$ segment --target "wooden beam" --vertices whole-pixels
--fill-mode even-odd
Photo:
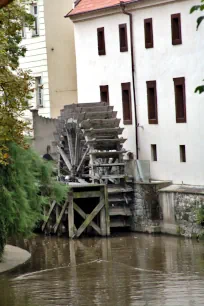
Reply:
[[[95,198],[100,197],[101,194],[100,191],[84,191],[86,192],[81,191],[79,192],[75,192],[73,193],[73,197],[74,199],[85,198]]]
[[[107,236],[110,236],[110,221],[109,208],[108,193],[108,189],[107,185],[105,186],[104,187],[104,195],[105,195],[104,199],[105,203],[106,219],[106,232]]]
[[[94,209],[91,213],[91,214],[88,215],[86,219],[82,224],[78,230],[77,229],[76,237],[79,237],[87,227],[90,223],[100,211],[104,205],[104,202],[100,202]]]
[[[72,138],[72,134],[71,127],[69,130],[69,126],[67,130],[66,128],[66,133],[68,144],[70,156],[72,166],[73,164],[74,166],[74,152]]]
[[[43,230],[41,231],[44,231],[49,220],[51,214],[55,207],[56,203],[56,201],[53,201],[52,206],[51,204],[47,217],[46,215],[46,219],[43,224],[41,229]]]
[[[77,175],[80,170],[85,160],[87,153],[88,155],[89,149],[90,148],[87,148],[78,166],[76,171]]]
[[[106,232],[107,229],[106,224],[106,213],[105,206],[101,209],[100,214],[100,222],[101,234],[102,236],[106,236],[107,233]],[[105,200],[104,187],[101,187],[101,194],[100,201],[104,203],[105,203]]]
[[[58,145],[57,148],[64,161],[66,165],[70,172],[72,170],[72,166],[65,153]]]
[[[69,234],[69,238],[74,238],[75,234],[74,216],[73,201],[73,193],[71,192],[69,192],[68,198],[69,196],[68,202],[69,200],[68,209],[68,222]]]
[[[65,211],[66,210],[68,201],[66,200],[63,206],[58,219],[54,227],[54,233],[57,233],[57,231],[63,216]]]
[[[74,208],[82,218],[86,220],[87,216],[86,212],[85,214],[84,211],[74,202],[73,201]],[[101,231],[97,224],[96,223],[92,221],[91,223],[90,221],[90,226],[92,226],[99,235],[101,235]]]

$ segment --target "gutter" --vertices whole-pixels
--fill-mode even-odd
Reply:
[[[135,72],[134,53],[134,47],[133,28],[133,20],[132,13],[126,11],[125,3],[122,0],[120,3],[121,10],[122,8],[122,13],[129,16],[130,33],[131,51],[131,56],[132,74],[132,80],[133,92],[134,108],[135,126],[136,144],[136,158],[137,160],[139,159],[139,155],[138,138],[138,128],[137,109],[136,99],[135,82]]]

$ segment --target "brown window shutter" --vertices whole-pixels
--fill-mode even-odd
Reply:
[[[100,55],[104,55],[106,54],[105,45],[105,38],[104,27],[100,28],[97,29],[98,45],[98,54]]]
[[[120,48],[120,52],[127,52],[128,50],[128,46],[127,31],[127,24],[120,24],[119,27],[119,34]]]
[[[107,85],[102,85],[104,86],[100,86],[100,94],[101,102],[107,102],[105,103],[109,104],[109,86]]]
[[[172,45],[175,45],[182,44],[182,40],[181,25],[181,14],[179,13],[177,14],[172,14],[171,17],[171,21],[172,37]]]
[[[156,81],[148,81],[146,82],[147,86],[147,94],[148,110],[148,114],[149,124],[158,124],[158,119],[157,102],[157,92]]]
[[[144,26],[145,42],[145,48],[153,48],[154,45],[153,40],[153,31],[152,18],[147,18],[149,19],[144,19]]]
[[[187,122],[186,115],[186,102],[185,83],[185,78],[183,77],[179,77],[181,78],[174,78],[173,81],[174,81],[175,97],[176,116],[176,122],[179,123],[185,123]]]
[[[185,145],[180,145],[180,162],[186,162],[186,149]]]
[[[123,121],[124,125],[131,125],[132,123],[132,111],[131,94],[131,83],[123,83],[121,84],[122,92],[122,97],[123,115]]]

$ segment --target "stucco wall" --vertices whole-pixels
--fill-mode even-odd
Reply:
[[[72,9],[73,1],[71,0],[61,0],[60,2],[55,0],[44,0],[45,19],[46,41],[48,65],[50,99],[51,117],[54,118],[60,115],[60,111],[64,105],[75,103],[77,102],[76,66],[75,54],[74,35],[74,29],[73,24],[70,19],[64,17],[67,12]]]
[[[201,83],[203,78],[204,64],[201,60],[204,47],[204,24],[201,25],[199,31],[196,31],[196,19],[200,13],[189,14],[190,7],[197,4],[197,0],[188,0],[184,1],[176,1],[163,5],[152,6],[157,1],[149,1],[150,7],[133,9],[134,45],[134,52],[136,68],[136,89],[138,121],[143,128],[139,127],[139,158],[145,160],[151,160],[151,144],[157,144],[158,162],[151,162],[151,175],[153,179],[171,180],[175,183],[204,184],[204,145],[202,141],[204,135],[203,116],[204,110],[203,95],[194,94],[195,87]],[[128,33],[129,52],[119,53],[119,41],[118,24],[123,23],[128,23],[128,17],[121,13],[86,20],[75,23],[75,39],[76,43],[78,95],[79,102],[95,102],[100,100],[99,85],[109,85],[110,102],[118,112],[118,116],[122,118],[121,82],[131,82],[130,39]],[[172,80],[176,77],[185,77],[186,83],[186,95],[187,123],[176,123],[175,114],[174,85]],[[146,81],[157,80],[158,117],[159,125],[148,125],[146,86]],[[172,46],[170,16],[175,13],[181,13],[182,31],[182,45]],[[154,49],[145,49],[144,38],[144,18],[153,18]],[[98,56],[97,43],[97,27],[105,27],[106,56]],[[129,138],[124,147],[135,152],[135,137],[134,126],[125,126],[124,136]],[[180,163],[179,145],[186,145],[186,163]],[[142,5],[142,1],[138,5]]]

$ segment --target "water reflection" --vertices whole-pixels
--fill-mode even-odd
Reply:
[[[0,306],[62,306],[66,305],[75,306],[105,305],[110,306],[182,306],[194,306],[203,305],[204,295],[203,283],[204,279],[204,245],[193,241],[169,237],[156,237],[134,234],[120,237],[113,237],[109,239],[94,239],[72,240],[47,237],[39,237],[23,242],[17,241],[17,244],[25,247],[33,254],[31,261],[13,272],[0,277]]]

